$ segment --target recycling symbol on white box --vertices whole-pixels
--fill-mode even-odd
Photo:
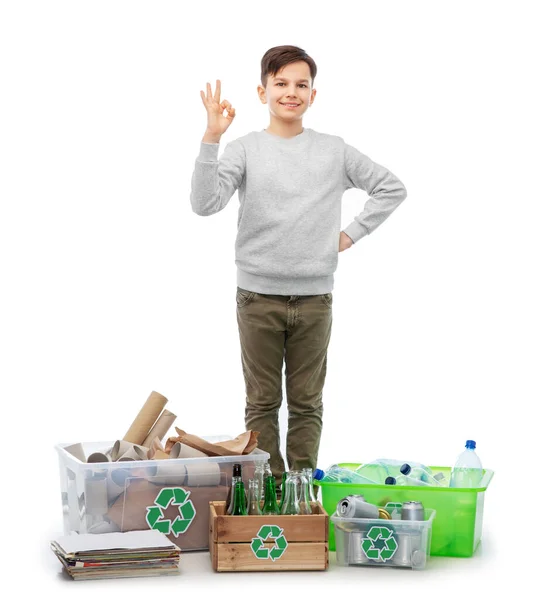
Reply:
[[[273,561],[278,560],[284,553],[288,545],[285,537],[283,534],[283,529],[276,525],[263,525],[258,532],[257,536],[251,539],[251,547],[253,554],[259,559],[270,559]],[[274,544],[272,548],[264,547],[264,543],[269,538],[274,538]]]
[[[367,533],[367,537],[363,539],[361,543],[362,549],[368,558],[385,562],[391,559],[397,550],[398,545],[395,539],[393,530],[387,527],[373,526]]]
[[[146,507],[146,521],[151,529],[155,529],[167,535],[171,532],[176,537],[186,532],[190,525],[196,514],[196,510],[192,502],[189,498],[191,492],[180,488],[163,488],[156,497],[154,506]],[[164,518],[164,511],[170,504],[177,505],[180,515],[172,521]]]

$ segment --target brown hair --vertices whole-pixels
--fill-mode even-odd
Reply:
[[[261,61],[261,82],[264,89],[267,84],[268,75],[275,76],[281,68],[288,64],[302,60],[306,62],[309,66],[312,81],[311,86],[314,84],[314,80],[317,72],[317,68],[313,59],[302,49],[296,46],[288,45],[284,45],[271,48],[265,53]]]

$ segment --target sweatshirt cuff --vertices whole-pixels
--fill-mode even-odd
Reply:
[[[343,230],[353,241],[355,243],[368,234],[367,229],[356,221],[354,221]]]
[[[218,162],[218,157],[219,143],[211,143],[201,142],[200,151],[197,160],[200,162]]]

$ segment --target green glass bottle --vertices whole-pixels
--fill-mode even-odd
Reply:
[[[263,515],[275,515],[280,514],[280,512],[277,501],[276,492],[276,483],[274,475],[270,475],[266,478],[265,485],[265,494],[264,503],[262,511]]]
[[[247,510],[245,490],[243,480],[235,482],[234,496],[232,506],[232,515],[246,515],[248,514]]]

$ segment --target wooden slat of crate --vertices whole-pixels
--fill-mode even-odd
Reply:
[[[328,566],[328,544],[323,542],[298,542],[289,544],[286,551],[281,558],[275,561],[269,559],[261,560],[254,555],[249,544],[243,543],[233,543],[217,544],[217,556],[213,558],[213,568],[218,571],[260,571],[271,570],[275,571],[310,570],[326,570]],[[264,544],[270,548],[274,544]]]
[[[210,535],[216,543],[246,542],[250,543],[252,538],[256,536],[261,526],[272,523],[276,524],[285,529],[287,542],[327,542],[329,533],[329,518],[320,503],[311,503],[313,515],[285,515],[237,516],[231,517],[225,514],[225,502],[219,501],[210,502],[211,507],[210,520],[211,530]]]

